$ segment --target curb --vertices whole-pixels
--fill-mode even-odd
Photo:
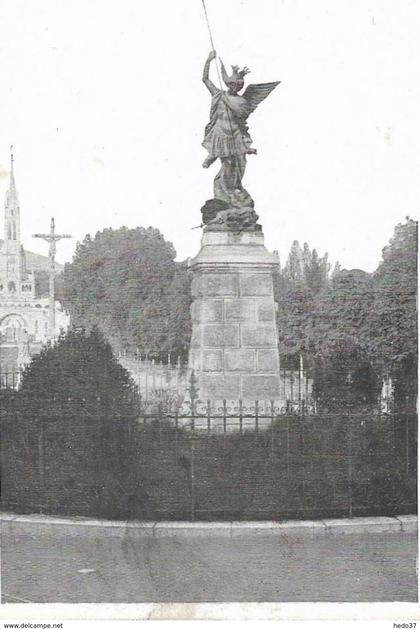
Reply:
[[[10,513],[0,513],[1,527],[8,527],[13,531],[13,524],[42,525],[46,527],[60,527],[60,532],[70,536],[79,536],[83,529],[83,535],[96,537],[100,530],[114,536],[146,537],[151,538],[174,537],[205,537],[214,536],[231,537],[272,535],[283,536],[303,535],[307,536],[356,534],[398,532],[405,533],[417,533],[418,525],[417,515],[404,515],[393,517],[364,517],[349,519],[327,519],[316,521],[283,521],[203,522],[164,521],[156,522],[100,520],[77,517],[70,518],[36,515],[21,515]]]

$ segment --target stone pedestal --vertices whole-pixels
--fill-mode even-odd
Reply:
[[[280,400],[280,386],[278,340],[273,292],[273,272],[280,265],[277,254],[269,253],[265,247],[263,233],[254,231],[237,233],[225,231],[203,233],[201,251],[189,264],[193,274],[192,289],[193,303],[191,307],[193,326],[188,366],[196,372],[199,400]]]

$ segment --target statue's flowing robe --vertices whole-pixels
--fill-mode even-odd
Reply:
[[[221,167],[214,180],[214,198],[224,201],[231,208],[253,208],[254,202],[242,183],[246,167],[247,153],[251,147],[252,142],[246,121],[248,117],[279,83],[277,82],[259,84],[250,84],[242,95],[232,95],[212,85],[210,90],[213,95],[211,105],[210,120],[205,129],[205,136],[202,144],[208,151],[210,160],[206,159],[208,165],[220,157]]]
[[[244,155],[250,147],[252,143],[248,130],[246,120],[250,112],[247,100],[242,96],[233,96],[224,91],[218,90],[212,98],[210,114],[210,120],[205,129],[205,136],[202,144],[207,150],[210,156],[216,158],[221,158]]]

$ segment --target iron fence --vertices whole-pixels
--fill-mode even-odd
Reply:
[[[166,362],[153,358],[145,357],[138,353],[133,354],[129,353],[120,353],[118,356],[118,361],[129,373],[142,396],[147,400],[153,399],[164,391],[169,392],[173,395],[181,396],[187,387],[187,378],[188,370],[186,366],[179,357],[175,363],[171,362],[171,358],[169,354]]]
[[[223,433],[235,431],[243,432],[247,430],[256,431],[269,427],[275,421],[286,416],[293,417],[315,416],[316,404],[311,400],[299,399],[295,401],[286,400],[284,404],[278,400],[265,401],[259,400],[210,400],[202,401],[198,399],[184,399],[169,395],[164,395],[151,400],[140,398],[138,402],[138,416],[140,423],[149,424],[155,421],[171,423],[175,428],[211,433]]]
[[[172,361],[170,353],[165,361],[148,357],[139,353],[129,353],[125,352],[118,355],[119,362],[130,374],[138,389],[145,401],[155,400],[166,394],[173,396],[183,396],[189,387],[191,374],[186,363],[183,363],[179,357],[176,362]],[[308,405],[312,399],[313,381],[304,370],[293,370],[280,368],[280,396],[282,400],[287,400],[287,403],[296,407],[305,400]]]
[[[194,403],[186,413],[180,407],[173,413],[166,413],[162,403],[149,414],[140,404],[136,422],[112,418],[100,404],[93,404],[89,413],[83,413],[84,405],[70,406],[65,414],[55,411],[53,401],[45,414],[32,415],[19,407],[19,394],[11,394],[10,400],[0,408],[2,435],[2,501],[5,508],[23,511],[128,519],[242,520],[257,519],[303,519],[376,515],[391,515],[416,512],[417,444],[417,418],[413,413],[383,414],[377,413],[307,414],[303,411],[292,413],[272,402],[266,404],[222,401],[221,405]]]

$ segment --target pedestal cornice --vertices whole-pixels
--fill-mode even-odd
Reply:
[[[216,272],[223,272],[227,269],[248,272],[251,268],[254,272],[275,271],[279,266],[278,254],[268,252],[264,244],[264,237],[262,232],[205,232],[202,238],[201,249],[198,255],[189,262],[189,269],[196,271],[210,267]]]

